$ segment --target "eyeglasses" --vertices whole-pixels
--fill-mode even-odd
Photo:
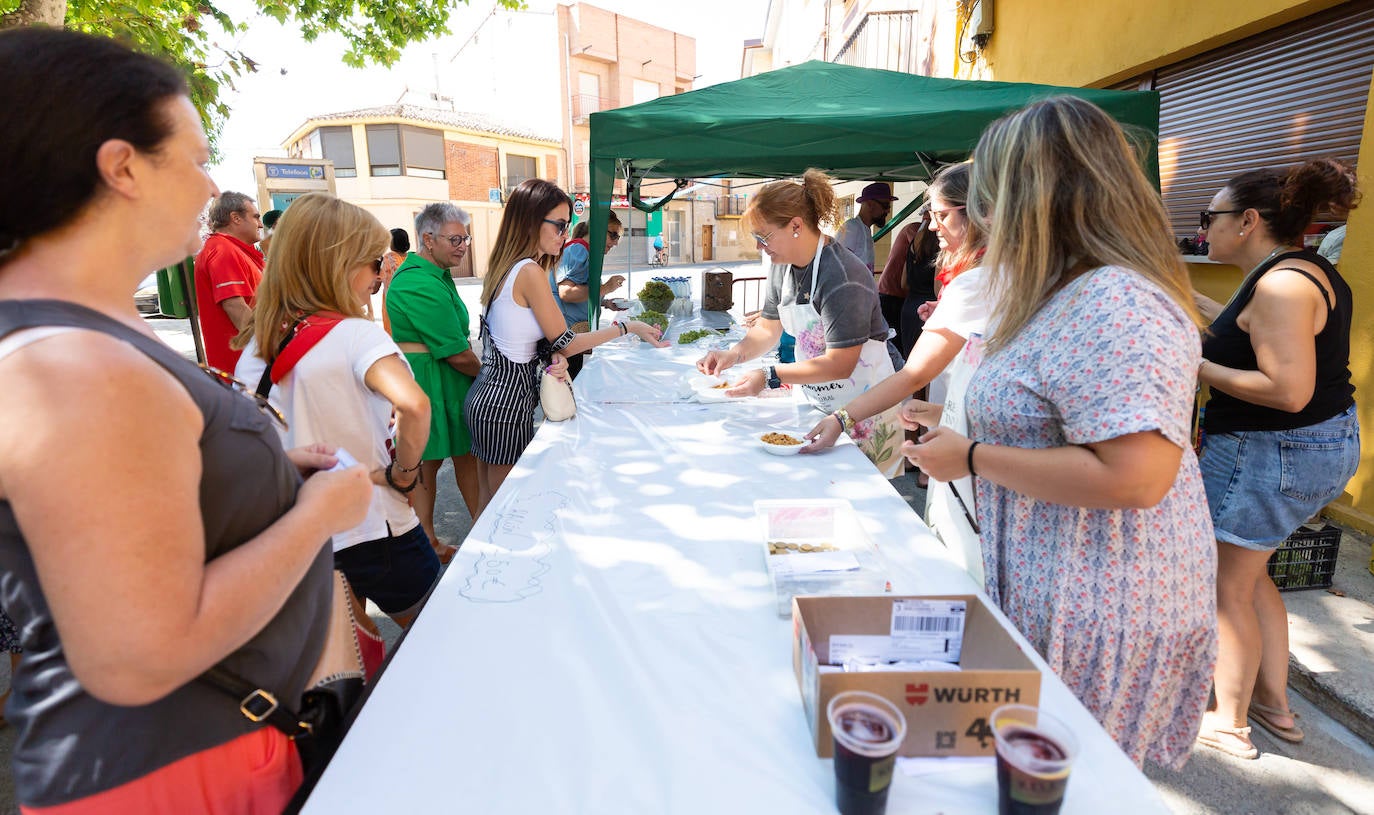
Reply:
[[[767,234],[762,236],[756,233],[751,233],[751,235],[757,244],[766,247],[768,246],[768,239],[778,230],[776,229],[771,231]]]
[[[564,235],[567,231],[569,221],[560,219],[558,220],[544,218],[543,222],[554,226],[559,236]]]
[[[617,242],[622,238],[622,234],[623,233],[611,230],[608,230],[608,240],[611,242]]]
[[[451,247],[456,249],[471,242],[471,235],[463,234],[461,235],[453,235],[449,236],[443,235],[433,235],[438,239],[447,240]]]
[[[927,211],[931,214],[932,219],[942,224],[946,221],[949,214],[957,211],[964,210],[966,206],[956,206],[943,209],[931,209]]]
[[[239,393],[253,400],[260,411],[276,422],[282,431],[287,431],[289,427],[286,417],[270,400],[242,381],[221,370],[202,363],[200,367],[212,378],[228,389]]]
[[[371,266],[373,274],[380,274],[382,268],[383,262],[383,258],[377,258],[372,261]]]
[[[1209,229],[1212,222],[1215,216],[1225,214],[1239,214],[1244,212],[1244,209],[1212,210],[1208,209],[1200,212],[1200,228],[1204,230]]]

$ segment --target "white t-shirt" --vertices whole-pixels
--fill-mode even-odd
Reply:
[[[306,353],[286,377],[271,389],[270,398],[283,411],[291,427],[281,434],[284,446],[288,448],[320,443],[343,448],[370,471],[384,467],[391,460],[386,450],[392,407],[389,401],[366,386],[364,379],[369,368],[379,360],[393,354],[405,363],[405,356],[380,326],[363,318],[348,318],[339,323],[317,344]],[[336,552],[354,545],[408,532],[420,522],[403,497],[389,488],[375,485],[367,516],[359,526],[333,536],[333,547]],[[244,350],[234,375],[255,389],[266,364],[257,354],[255,340]]]
[[[943,288],[938,304],[924,325],[923,330],[945,329],[952,332],[967,340],[972,334],[984,334],[989,314],[989,309],[983,289],[983,268],[975,267],[958,275]],[[928,387],[928,402],[944,404],[949,386],[949,368],[932,379]]]
[[[864,262],[870,272],[874,272],[875,264],[875,249],[871,229],[856,216],[844,222],[835,238]]]

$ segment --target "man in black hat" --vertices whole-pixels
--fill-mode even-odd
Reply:
[[[872,234],[873,227],[884,225],[891,213],[893,201],[897,200],[886,183],[876,181],[866,186],[856,200],[860,207],[857,215],[844,223],[837,233],[836,239],[864,262],[872,273],[875,269],[875,255]]]

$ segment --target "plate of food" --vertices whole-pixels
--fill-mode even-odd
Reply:
[[[785,456],[796,455],[807,442],[801,436],[786,432],[772,430],[758,435],[761,445],[765,451],[774,455]]]
[[[690,379],[690,385],[699,402],[722,402],[748,398],[740,396],[734,397],[728,395],[724,392],[737,383],[722,376],[711,376],[703,374],[693,374]]]

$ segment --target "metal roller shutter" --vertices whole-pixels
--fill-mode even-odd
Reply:
[[[1198,226],[1198,214],[1232,175],[1252,169],[1281,166],[1316,157],[1333,157],[1356,164],[1374,66],[1374,0],[1358,0],[1155,71],[1153,87],[1161,93],[1160,158],[1163,196],[1177,237],[1194,236]]]

